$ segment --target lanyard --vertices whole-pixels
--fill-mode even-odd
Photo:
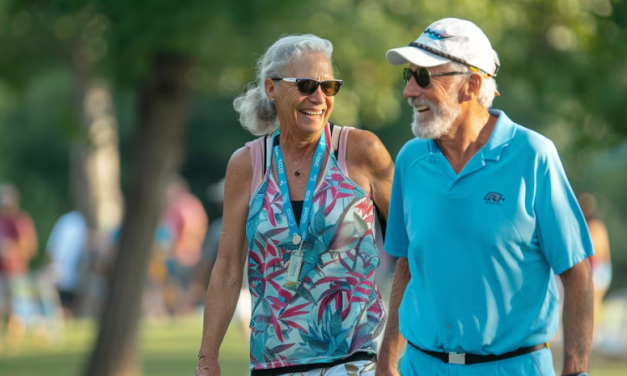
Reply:
[[[310,213],[313,201],[313,195],[321,167],[323,157],[327,142],[327,134],[325,125],[325,129],[321,135],[318,144],[313,160],[305,193],[300,224],[297,228],[295,217],[291,203],[282,152],[279,144],[274,145],[274,153],[277,165],[277,172],[283,203],[284,211],[285,211],[292,240],[295,245],[302,244],[307,232],[307,228],[310,220]],[[280,128],[274,133],[273,138],[277,137],[280,133]]]

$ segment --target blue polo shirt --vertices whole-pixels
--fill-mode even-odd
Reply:
[[[434,140],[415,139],[408,142],[397,155],[388,222],[385,249],[389,254],[408,259],[411,276],[400,307],[400,333],[413,344],[424,350],[481,354],[499,354],[549,341],[556,331],[558,324],[558,294],[552,272],[560,274],[594,253],[586,223],[568,181],[554,144],[542,135],[514,123],[502,111],[490,110],[498,120],[489,140],[457,176]]]

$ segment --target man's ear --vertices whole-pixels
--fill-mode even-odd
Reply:
[[[476,99],[480,92],[483,82],[482,77],[478,74],[471,74],[469,79],[466,85],[464,93],[465,98],[463,99],[469,100]]]

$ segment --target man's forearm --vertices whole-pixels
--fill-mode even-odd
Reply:
[[[203,360],[210,361],[217,360],[219,352],[220,345],[225,335],[237,304],[242,282],[241,273],[230,273],[228,268],[221,267],[220,263],[216,263],[210,281],[205,303],[203,330],[203,335],[199,355],[202,363]]]
[[[393,282],[389,306],[389,314],[384,337],[378,359],[378,369],[396,369],[399,356],[406,341],[401,335],[399,329],[399,308],[408,283],[411,277],[410,275],[408,263],[406,258],[402,258],[398,261],[396,271]]]
[[[588,261],[584,261],[565,272],[560,275],[564,285],[564,290],[565,296],[563,314],[564,342],[564,365],[563,374],[570,374],[578,372],[587,372],[589,364],[589,356],[591,347],[593,327],[593,289],[590,268]]]

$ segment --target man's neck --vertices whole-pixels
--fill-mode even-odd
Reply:
[[[464,167],[481,148],[488,142],[497,120],[497,118],[490,115],[488,111],[483,108],[471,110],[461,113],[458,124],[453,126],[448,134],[436,140],[439,147],[455,171],[458,175]]]

